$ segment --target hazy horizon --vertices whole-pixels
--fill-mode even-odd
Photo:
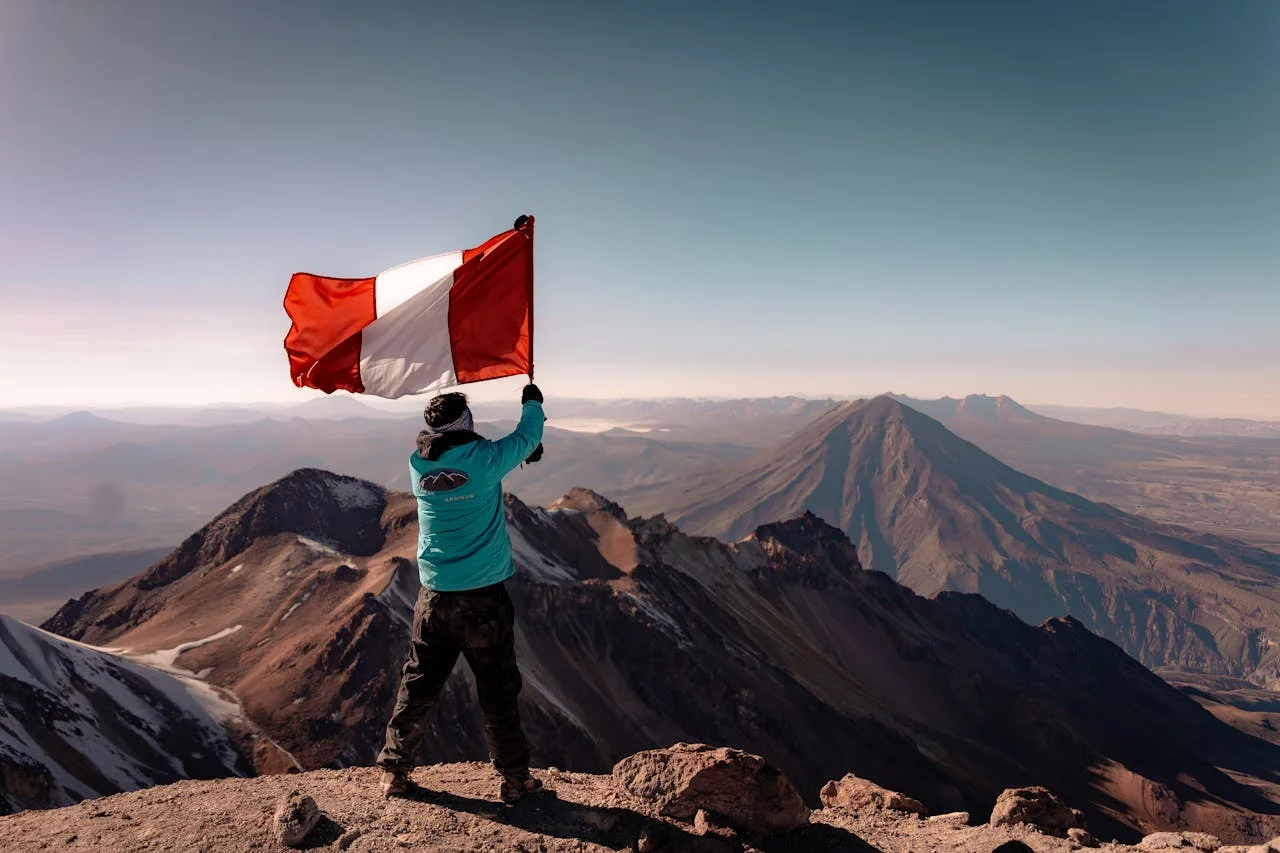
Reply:
[[[326,399],[346,399],[382,412],[416,414],[430,394],[391,400],[337,392],[331,395],[309,396],[305,399],[281,400],[220,401],[187,405],[156,403],[49,404],[2,406],[0,412],[55,417],[80,411],[95,412],[160,411],[191,412],[229,408],[270,413]],[[549,395],[548,406],[558,401],[574,403],[659,402],[724,402],[755,399],[783,398],[787,399],[849,401],[867,400],[884,395],[905,397],[929,403],[943,398],[960,399],[970,396],[1009,397],[1019,404],[1034,411],[1061,409],[1087,411],[1129,411],[1176,417],[1256,421],[1263,423],[1280,423],[1280,418],[1252,417],[1241,415],[1197,415],[1186,412],[1140,409],[1130,406],[1077,406],[1049,400],[1024,400],[1001,394],[971,395],[944,394],[937,397],[921,397],[898,391],[883,391],[872,393],[837,395],[780,394],[751,397],[708,395],[686,396],[630,396],[604,397]],[[508,403],[514,406],[516,401],[510,394],[495,393],[476,395],[472,386],[464,386],[460,389],[479,405]],[[562,418],[556,418],[556,426],[578,432],[578,427],[565,425]],[[626,425],[610,421],[609,426]]]
[[[289,324],[279,303],[293,271],[363,277],[420,256],[476,245],[526,211],[538,216],[537,378],[550,394],[587,398],[854,396],[879,387],[922,398],[1003,393],[1030,405],[1132,408],[1197,416],[1280,420],[1280,157],[1280,4],[1258,0],[1209,5],[1188,0],[912,2],[419,4],[382,0],[336,9],[304,3],[11,0],[0,6],[0,218],[0,357],[10,364],[0,408],[303,402],[318,395],[292,387],[281,342]],[[515,379],[464,389],[482,401],[518,394]]]

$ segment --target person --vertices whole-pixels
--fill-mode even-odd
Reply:
[[[412,490],[417,499],[419,524],[418,562],[421,585],[411,623],[411,648],[403,668],[397,698],[377,763],[383,770],[381,788],[385,797],[406,795],[413,785],[409,777],[435,707],[459,655],[464,657],[474,676],[492,762],[501,777],[500,798],[511,803],[543,787],[529,771],[529,748],[516,703],[522,686],[514,644],[514,608],[504,583],[515,573],[502,493],[502,479],[523,462],[538,461],[542,456],[543,394],[532,382],[522,390],[522,415],[513,433],[496,441],[487,441],[473,431],[473,417],[463,393],[437,395],[425,408],[426,428],[418,435],[417,450],[410,458]]]

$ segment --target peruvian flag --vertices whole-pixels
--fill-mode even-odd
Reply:
[[[391,398],[506,376],[532,374],[533,242],[534,218],[522,215],[511,230],[498,234],[477,247],[411,261],[370,278],[346,279],[299,273],[292,275],[283,304],[293,324],[284,341],[294,384],[332,392],[339,389]]]

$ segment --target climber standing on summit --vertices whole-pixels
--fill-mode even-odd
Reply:
[[[504,583],[515,573],[502,493],[502,479],[523,462],[536,462],[542,458],[543,394],[532,382],[522,390],[522,416],[511,435],[489,442],[473,431],[473,418],[464,394],[447,393],[430,400],[425,410],[426,428],[418,435],[417,450],[410,458],[412,490],[417,499],[419,523],[418,566],[422,586],[411,621],[411,647],[377,764],[384,770],[380,787],[387,797],[405,795],[413,785],[409,777],[436,704],[459,655],[464,656],[474,676],[493,765],[502,778],[499,795],[508,804],[543,787],[529,771],[529,747],[521,723],[517,702],[522,685],[514,644],[514,608]]]

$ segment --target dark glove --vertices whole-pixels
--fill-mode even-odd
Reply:
[[[543,458],[544,448],[542,443],[539,443],[526,460],[526,464],[536,463]]]
[[[537,385],[530,383],[524,387],[521,400],[522,404],[532,401],[542,404],[544,401],[543,395]]]

